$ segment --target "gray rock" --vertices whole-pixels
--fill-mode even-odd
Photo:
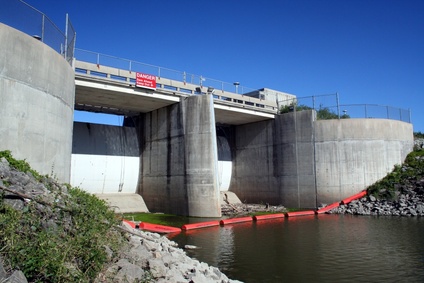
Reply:
[[[4,268],[1,257],[0,259],[0,281],[1,283],[3,279],[7,278],[7,274],[5,269]]]
[[[122,261],[124,262],[119,263],[121,264],[120,268],[118,272],[114,278],[114,282],[141,282],[141,281],[145,276],[145,271],[140,267],[131,263]]]
[[[28,282],[25,276],[22,271],[18,270],[16,271],[14,271],[10,277],[4,282],[8,283],[28,283]]]
[[[185,245],[184,248],[187,249],[198,249],[198,247],[193,245]]]

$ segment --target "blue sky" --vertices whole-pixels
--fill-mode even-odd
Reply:
[[[83,49],[192,73],[228,82],[238,81],[248,88],[269,88],[294,94],[300,97],[333,93],[338,93],[340,104],[382,104],[411,110],[414,131],[424,132],[423,96],[424,92],[424,0],[285,0],[241,1],[229,0],[191,1],[187,0],[171,1],[63,1],[27,0],[26,2],[43,12],[63,30],[67,12],[77,32],[76,48]]]

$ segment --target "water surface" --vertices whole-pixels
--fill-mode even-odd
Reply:
[[[424,282],[424,218],[351,216],[347,215],[320,215],[296,217],[277,220],[267,220],[206,228],[184,232],[172,238],[181,246],[188,244],[198,246],[197,250],[187,250],[188,255],[218,268],[230,278],[248,282],[413,282]]]

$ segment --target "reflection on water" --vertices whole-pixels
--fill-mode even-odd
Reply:
[[[351,216],[345,215],[320,215],[261,221],[214,227],[184,232],[172,239],[182,246],[188,244],[200,247],[199,249],[187,251],[188,255],[219,268],[230,278],[248,282],[355,282],[359,281],[374,282],[424,282],[424,218]]]

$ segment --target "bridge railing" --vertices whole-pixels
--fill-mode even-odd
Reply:
[[[26,33],[41,41],[52,48],[63,56],[71,65],[74,53],[76,33],[70,21],[68,16],[66,16],[66,31],[62,32],[45,14],[21,0],[7,0],[0,4],[0,22]]]
[[[200,85],[163,77],[157,77],[156,82],[156,90],[165,93],[172,95],[192,95],[209,94],[213,95],[216,103],[228,105],[235,105],[248,108],[261,108],[261,111],[265,111],[274,113],[278,112],[278,104],[272,101],[268,101],[253,97],[241,95],[223,90],[218,90],[211,87],[199,86]],[[75,68],[76,78],[81,78],[97,80],[106,80],[111,83],[134,87],[136,82],[136,73],[140,71],[140,69],[133,70],[121,69],[83,61],[77,60],[75,62]]]
[[[216,90],[230,92],[238,94],[243,94],[255,91],[255,89],[246,87],[240,84],[230,83],[186,72],[158,66],[113,56],[76,48],[75,51],[75,58],[80,61],[90,62],[102,66],[107,66],[130,71],[147,73],[162,78],[166,78],[203,87],[210,87]]]
[[[339,104],[339,97],[337,93],[333,94],[328,94],[304,97],[299,97],[279,102],[280,105],[284,105],[284,107],[279,110],[283,112],[293,111],[295,109],[299,110],[308,109],[315,109],[318,115],[317,119],[352,118],[376,118],[397,120],[405,122],[411,123],[411,113],[410,109],[405,109],[386,105],[374,104]]]

